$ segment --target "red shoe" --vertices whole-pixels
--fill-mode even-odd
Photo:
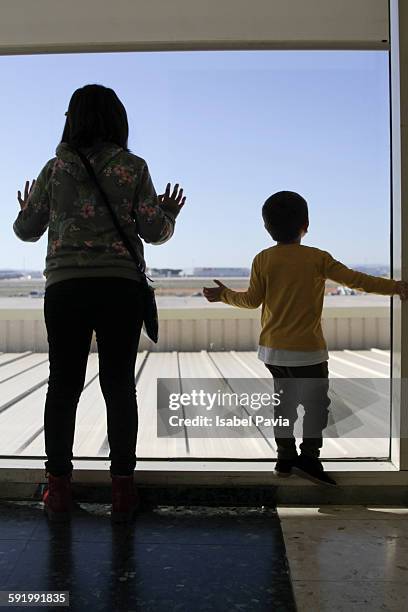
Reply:
[[[43,495],[44,509],[49,519],[53,521],[68,521],[71,517],[72,503],[71,480],[72,472],[67,475],[61,476],[54,476],[46,472],[46,476],[48,479],[48,486]]]
[[[140,500],[134,485],[133,474],[128,476],[116,475],[111,474],[112,484],[112,503],[111,520],[114,522],[125,522],[131,520],[133,517],[140,504]]]

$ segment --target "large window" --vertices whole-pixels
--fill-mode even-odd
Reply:
[[[46,235],[36,244],[19,242],[11,228],[19,208],[16,195],[27,179],[35,178],[46,161],[53,157],[62,133],[69,98],[75,89],[87,83],[100,83],[115,89],[127,109],[130,128],[129,149],[147,160],[157,191],[162,192],[168,181],[181,183],[188,198],[173,239],[160,247],[146,246],[146,260],[156,274],[162,318],[161,343],[154,352],[144,338],[136,370],[140,416],[138,457],[188,457],[265,459],[274,456],[274,443],[266,438],[237,440],[188,438],[157,439],[152,413],[155,402],[155,379],[159,376],[242,378],[267,377],[255,354],[259,312],[231,314],[229,307],[208,305],[200,294],[204,276],[227,276],[225,283],[237,288],[247,286],[246,272],[255,254],[271,244],[260,217],[262,203],[272,193],[286,188],[301,193],[310,205],[310,228],[305,243],[328,251],[346,264],[377,275],[390,275],[390,164],[388,52],[382,51],[232,51],[224,52],[177,52],[16,56],[0,58],[3,90],[0,107],[4,122],[1,165],[7,169],[1,187],[3,228],[0,265],[2,277],[22,274],[21,278],[0,280],[2,342],[0,360],[0,430],[0,455],[43,456],[43,410],[48,369],[44,344],[28,356],[24,333],[43,335],[41,314]],[[331,351],[330,367],[333,378],[389,378],[390,302],[387,297],[355,294],[328,282],[323,322]],[[106,416],[97,376],[97,354],[90,354],[86,384],[78,409],[75,457],[107,457]],[[368,439],[362,438],[328,440],[322,456],[330,458],[387,458],[390,441],[385,437]],[[24,309],[24,323],[17,313]]]

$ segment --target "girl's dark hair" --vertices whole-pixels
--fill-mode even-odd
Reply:
[[[282,191],[274,194],[267,199],[262,208],[262,215],[266,226],[273,239],[278,242],[289,242],[297,239],[300,234],[301,228],[308,223],[308,208],[306,200],[297,193],[290,191]]]
[[[129,130],[126,109],[116,94],[112,89],[98,84],[88,84],[73,93],[69,103],[66,120],[61,141],[76,147],[89,147],[98,142],[107,142],[116,144],[128,152],[128,134]]]

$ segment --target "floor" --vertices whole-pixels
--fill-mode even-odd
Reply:
[[[109,504],[78,504],[70,525],[54,525],[45,519],[41,502],[4,502],[0,502],[0,590],[69,590],[70,607],[65,609],[83,611],[90,605],[93,611],[184,612],[214,611],[283,612],[401,612],[407,609],[408,593],[408,508],[348,506],[293,507],[281,506],[276,509],[265,507],[156,506],[142,509],[131,526],[112,526],[109,520]]]
[[[312,508],[292,507],[279,507],[278,512],[281,523],[298,612],[402,612],[408,610],[408,507],[321,506]]]

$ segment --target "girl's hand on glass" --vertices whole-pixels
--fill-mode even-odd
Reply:
[[[29,194],[30,194],[34,186],[36,181],[33,179],[30,189],[29,188],[29,181],[26,181],[25,186],[24,195],[24,199],[21,198],[21,192],[18,190],[17,194],[18,200],[20,204],[21,209],[23,209],[27,207],[28,201]]]
[[[164,209],[162,210],[168,211],[176,217],[180,212],[181,208],[184,206],[186,199],[185,195],[183,198],[183,189],[179,189],[179,184],[175,184],[174,189],[170,195],[171,185],[172,184],[168,183],[165,190],[164,194],[158,195],[159,205]]]

